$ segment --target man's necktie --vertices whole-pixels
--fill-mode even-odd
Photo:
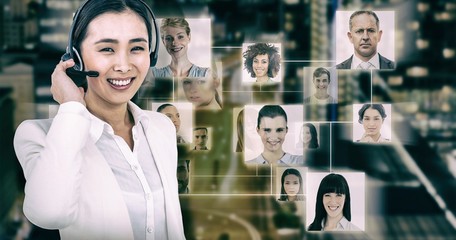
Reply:
[[[358,66],[357,68],[360,69],[369,69],[373,68],[373,65],[369,62],[361,62]]]

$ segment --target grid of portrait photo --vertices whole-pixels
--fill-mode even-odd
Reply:
[[[335,130],[346,139],[360,148],[379,147],[396,142],[392,132],[393,117],[393,104],[386,102],[378,102],[370,96],[363,96],[364,102],[346,101],[349,95],[351,100],[358,96],[346,88],[341,89],[339,83],[343,79],[363,75],[363,82],[356,83],[372,90],[376,74],[380,71],[387,71],[395,68],[394,42],[394,11],[369,11],[336,11],[334,30],[336,38],[334,49],[334,60],[301,60],[289,59],[283,53],[287,45],[278,40],[256,37],[245,39],[241,46],[212,47],[210,42],[200,39],[210,39],[211,30],[210,19],[160,18],[160,35],[164,47],[160,51],[159,63],[152,70],[153,79],[140,90],[140,99],[146,102],[148,107],[169,117],[175,126],[179,151],[178,183],[180,196],[265,196],[274,199],[280,210],[275,219],[280,226],[298,229],[302,228],[309,232],[322,231],[353,231],[362,232],[366,230],[365,213],[369,206],[366,202],[365,173],[348,168],[332,152],[334,148],[332,139]],[[286,68],[292,65],[299,68],[299,79],[287,79]],[[218,52],[235,52],[236,59],[220,59]],[[226,78],[225,71],[235,72],[234,77]],[[291,217],[295,220],[280,221],[283,216]],[[178,68],[183,63],[189,64],[190,68]]]

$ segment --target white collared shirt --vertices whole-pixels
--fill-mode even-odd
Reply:
[[[342,218],[337,224],[335,229],[329,230],[327,231],[362,231],[358,227],[349,221],[344,217],[342,217]],[[323,219],[321,223],[322,230],[324,230],[325,224],[325,219]]]
[[[165,210],[164,193],[163,185],[153,156],[145,134],[149,121],[146,115],[137,107],[129,103],[129,109],[134,118],[135,124],[132,129],[134,143],[133,152],[123,138],[114,134],[114,131],[110,125],[90,114],[91,124],[90,137],[91,137],[111,168],[123,195],[128,211],[135,239],[168,239],[167,232]]]
[[[278,160],[277,164],[282,165],[303,165],[304,163],[304,159],[302,155],[292,155],[288,153],[286,153]],[[260,154],[257,158],[244,162],[247,164],[269,164],[269,162],[265,159],[264,158],[262,154]]]
[[[378,51],[372,58],[367,61],[374,67],[370,67],[373,69],[380,69],[380,57],[378,53]],[[353,55],[351,67],[351,69],[358,69],[359,63],[360,65],[363,61],[354,54]]]

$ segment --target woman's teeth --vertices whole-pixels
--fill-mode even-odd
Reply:
[[[110,79],[107,81],[114,85],[120,86],[124,86],[129,84],[131,81],[131,79],[125,80],[116,80]]]

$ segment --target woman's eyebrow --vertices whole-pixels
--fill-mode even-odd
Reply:
[[[144,38],[135,38],[133,39],[132,39],[128,42],[130,43],[143,42],[147,42],[145,43],[149,42]]]
[[[113,39],[109,38],[104,38],[102,39],[101,39],[95,42],[95,44],[104,43],[118,43],[118,40]]]
[[[119,41],[115,39],[108,38],[104,38],[102,39],[101,39],[95,42],[95,44],[104,43],[115,43],[115,44],[119,43]],[[144,38],[135,38],[130,40],[129,39],[129,43],[143,42],[147,42],[148,41]]]

